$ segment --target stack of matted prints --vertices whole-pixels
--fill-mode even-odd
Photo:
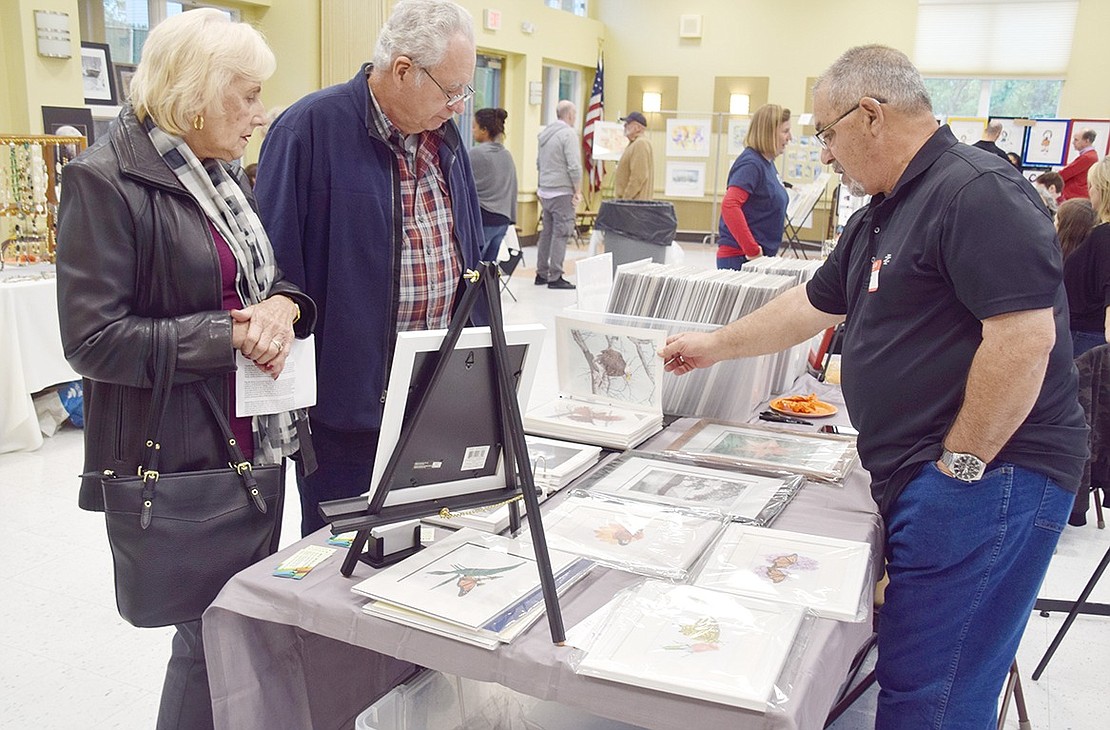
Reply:
[[[559,398],[527,411],[522,421],[527,433],[623,450],[637,445],[662,429],[662,394],[663,364],[657,353],[665,341],[666,333],[656,330],[598,323],[561,316],[556,316],[556,349]]]
[[[526,439],[534,481],[540,502],[566,486],[597,463],[601,452],[601,447],[527,435]],[[507,529],[510,523],[510,507],[502,502],[485,507],[474,508],[445,516],[435,515],[424,518],[425,523],[454,528],[468,527],[490,533],[500,533]],[[521,515],[525,514],[525,502],[519,499],[517,503]]]
[[[546,612],[535,555],[528,543],[463,528],[404,560],[377,573],[353,587],[351,591],[372,598],[362,609],[367,614],[488,649],[510,642]],[[549,550],[551,566],[559,594],[584,576],[592,566],[591,562],[557,550]]]
[[[800,474],[815,480],[839,484],[858,461],[855,437],[787,430],[749,424],[730,423],[703,418],[668,445],[663,452],[689,455],[709,465],[746,467],[783,474]]]
[[[686,266],[639,262],[618,267],[607,309],[612,313],[687,323],[724,325],[754,311],[790,288],[811,278],[816,268],[811,264],[766,264],[751,270],[746,263],[744,270],[709,270]],[[803,343],[764,358],[769,361],[769,371],[763,375],[768,384],[762,401],[772,392],[783,392],[804,372],[809,343]],[[706,414],[689,408],[671,408],[668,402],[667,413]]]
[[[576,667],[577,673],[606,680],[763,712],[794,648],[806,612],[801,607],[744,598],[695,586],[646,581],[618,595],[606,609],[608,614],[600,621]]]

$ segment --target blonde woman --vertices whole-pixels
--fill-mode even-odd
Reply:
[[[1099,223],[1064,260],[1064,280],[1070,311],[1070,325],[1073,343],[1073,353],[1075,357],[1110,340],[1110,158],[1104,158],[1088,170],[1087,178],[1090,202]]]
[[[759,108],[753,116],[745,141],[746,147],[733,163],[729,173],[726,193],[722,202],[716,267],[723,269],[739,269],[747,261],[763,255],[776,256],[782,241],[788,199],[788,195],[773,163],[792,139],[790,123],[791,111],[773,103]]]
[[[275,264],[271,244],[256,214],[246,178],[233,162],[241,157],[251,135],[265,120],[260,85],[275,71],[275,57],[257,30],[214,9],[196,9],[165,20],[151,31],[132,82],[130,100],[107,136],[66,167],[58,226],[58,292],[62,339],[67,360],[85,379],[85,472],[78,503],[85,510],[104,511],[100,473],[135,474],[152,397],[154,365],[176,351],[176,368],[160,438],[163,473],[225,467],[227,450],[219,427],[196,383],[201,381],[227,409],[229,423],[247,460],[272,464],[300,448],[292,413],[242,418],[235,417],[233,378],[237,350],[275,378],[283,369],[293,338],[308,336],[316,317],[312,300],[286,281]],[[211,728],[213,723],[199,615],[177,624],[158,717],[157,728]],[[167,323],[176,331],[176,349],[151,334]]]

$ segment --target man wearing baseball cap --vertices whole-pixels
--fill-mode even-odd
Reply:
[[[654,177],[653,152],[650,142],[646,136],[647,122],[646,118],[640,111],[634,111],[619,120],[624,123],[624,133],[629,142],[618,163],[615,180],[615,195],[617,199],[632,200],[648,200],[652,198]]]

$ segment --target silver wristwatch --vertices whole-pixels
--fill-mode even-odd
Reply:
[[[970,483],[980,480],[985,472],[986,465],[984,461],[972,454],[953,452],[944,448],[940,460],[956,479]]]

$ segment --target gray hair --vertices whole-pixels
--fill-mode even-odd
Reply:
[[[143,121],[149,115],[158,127],[171,134],[182,135],[192,127],[194,119],[218,103],[230,83],[238,77],[261,83],[272,75],[276,67],[275,57],[260,32],[248,24],[230,21],[224,12],[211,8],[199,8],[165,19],[151,31],[144,45],[142,57],[130,84],[130,101],[138,118]]]
[[[989,122],[985,129],[986,135],[995,139],[998,138],[1003,130],[1003,124],[999,121],[995,120]]]
[[[932,113],[931,100],[920,73],[905,54],[890,47],[874,44],[851,48],[838,58],[818,79],[813,89],[814,97],[820,90],[835,108],[846,108],[865,97],[872,97],[895,108],[906,111]]]
[[[1094,129],[1088,128],[1082,131],[1080,135],[1083,140],[1090,144],[1091,144],[1095,141],[1097,136],[1097,133]]]
[[[556,106],[556,117],[561,120],[566,121],[575,114],[577,110],[575,105],[573,102],[564,99],[559,101]]]
[[[474,45],[473,19],[468,11],[450,0],[404,0],[397,4],[379,34],[372,60],[374,68],[385,71],[396,58],[403,55],[409,57],[418,66],[433,67],[439,64],[445,57],[450,40],[459,35]]]

